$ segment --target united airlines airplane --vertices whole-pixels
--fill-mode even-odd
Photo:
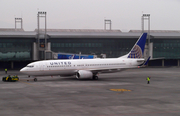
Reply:
[[[98,78],[97,74],[98,75],[100,73],[108,73],[121,71],[125,69],[132,68],[137,68],[147,63],[149,59],[146,62],[145,59],[143,57],[144,49],[146,41],[147,33],[143,33],[133,47],[129,53],[125,55],[118,58],[95,59],[86,59],[66,60],[51,60],[37,61],[29,64],[25,67],[19,71],[30,76],[33,76],[35,81],[37,81],[37,78],[35,78],[37,76],[51,76],[55,75],[66,76],[70,76],[75,75],[77,79],[86,78],[91,78],[97,80]]]

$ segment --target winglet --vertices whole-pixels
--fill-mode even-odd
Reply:
[[[149,56],[147,60],[143,63],[139,65],[137,65],[142,67],[144,66],[148,66],[147,65],[149,61],[151,56]]]
[[[75,55],[75,54],[71,56],[69,56],[69,59],[74,59]]]
[[[149,57],[145,63],[144,62],[145,67],[147,65],[149,61],[151,56],[149,56]]]

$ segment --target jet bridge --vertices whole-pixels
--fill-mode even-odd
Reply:
[[[92,59],[97,58],[97,55],[89,55],[79,54],[65,53],[54,53],[54,59]]]

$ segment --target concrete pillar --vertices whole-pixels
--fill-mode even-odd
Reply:
[[[149,50],[149,57],[150,55],[152,59],[153,57],[153,43],[151,42],[149,46],[150,47]]]
[[[51,43],[49,41],[48,43],[47,46],[48,44],[47,49],[49,51],[51,51]]]
[[[145,44],[144,53],[144,58],[146,58],[147,59],[149,55],[148,54],[148,46],[149,45]]]
[[[11,69],[15,68],[14,67],[14,64],[12,60],[11,62]]]
[[[34,41],[33,46],[33,57],[32,55],[33,59],[34,60],[38,60],[38,50],[37,45]]]
[[[164,67],[164,58],[162,61],[162,67]]]

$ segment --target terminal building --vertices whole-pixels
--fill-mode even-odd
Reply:
[[[97,55],[106,54],[106,58],[112,58],[119,57],[128,53],[131,49],[143,31],[139,30],[131,30],[128,32],[122,32],[119,30],[104,30],[70,29],[48,29],[45,35],[44,30],[40,29],[38,33],[36,28],[35,31],[25,31],[22,29],[8,29],[4,28],[0,30],[0,68],[17,69],[21,68],[31,62],[41,60],[57,59],[57,53],[85,54],[90,55]],[[180,66],[180,31],[150,30],[150,45],[149,52],[151,56],[151,59],[147,66]]]

